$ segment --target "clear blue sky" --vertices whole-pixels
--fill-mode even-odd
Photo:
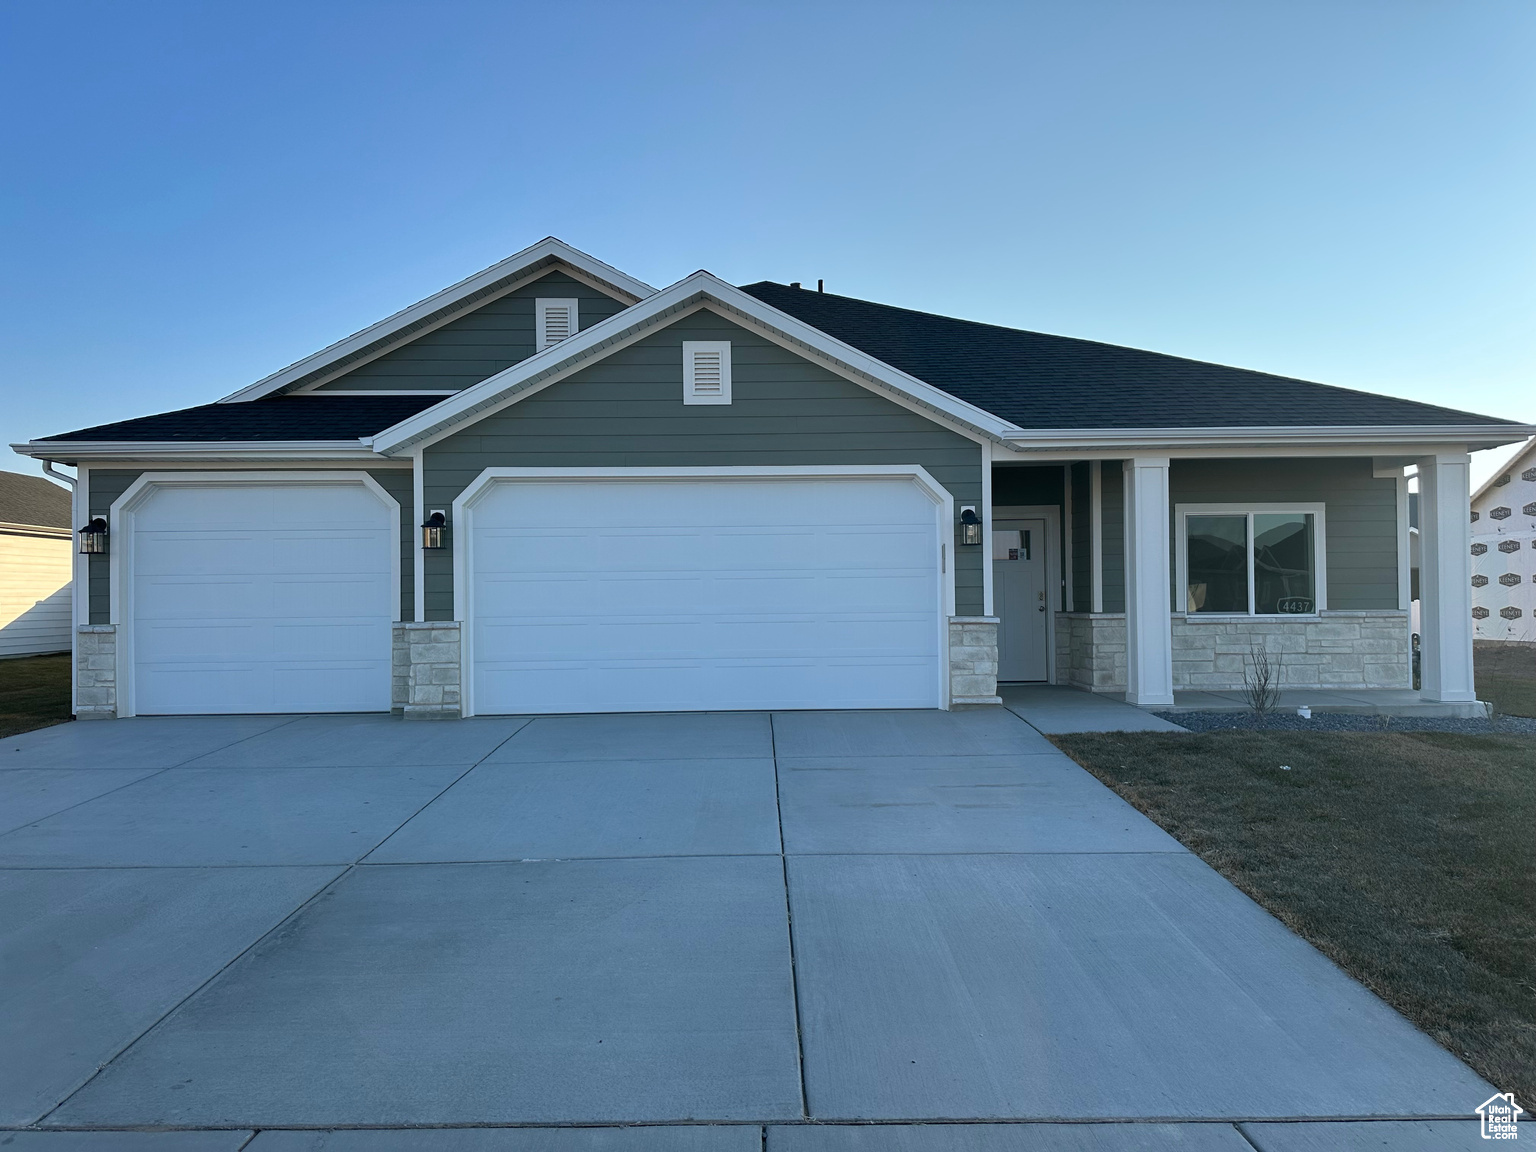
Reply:
[[[1536,421],[1536,5],[1526,0],[1150,0],[1031,3],[297,3],[12,3],[0,10],[0,259],[4,266],[0,348],[0,436],[6,442],[213,400],[551,233],[659,286],[703,267],[735,282],[825,278],[832,291],[953,315],[1164,351]],[[9,453],[0,468],[34,469]]]

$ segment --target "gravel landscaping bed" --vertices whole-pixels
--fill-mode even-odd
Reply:
[[[1248,712],[1155,712],[1158,716],[1192,731],[1244,730],[1369,732],[1392,731],[1431,731],[1482,735],[1491,734],[1536,735],[1536,718],[1500,715],[1494,725],[1484,718],[1467,719],[1440,717],[1390,716],[1314,712],[1309,720],[1290,711],[1272,713],[1260,723]]]

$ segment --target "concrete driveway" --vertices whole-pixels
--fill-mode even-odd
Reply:
[[[1481,1146],[1470,1111],[1494,1090],[1066,758],[1019,716],[1000,709],[953,712],[607,715],[412,723],[367,716],[148,719],[72,724],[0,741],[0,1129],[4,1148],[570,1150],[912,1150],[1293,1150]]]

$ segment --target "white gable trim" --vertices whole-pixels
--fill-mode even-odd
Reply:
[[[397,455],[431,443],[542,388],[704,306],[932,420],[963,432],[968,438],[998,441],[1019,428],[862,352],[766,304],[702,270],[623,311],[373,436],[372,448],[383,455]]]
[[[586,284],[631,304],[655,295],[656,289],[551,236],[411,306],[257,382],[222,398],[220,402],[237,402],[260,398],[283,390],[294,381],[324,370],[327,366],[378,341],[383,340],[483,290],[501,280],[528,274],[485,299],[495,298],[555,269],[568,272]],[[413,338],[455,318],[457,313],[410,332]],[[368,357],[348,362],[343,370],[350,370],[389,350],[383,347]],[[318,386],[326,381],[317,379],[311,386]]]

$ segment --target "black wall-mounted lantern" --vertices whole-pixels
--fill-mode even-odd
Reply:
[[[980,545],[982,541],[982,523],[974,508],[968,506],[962,508],[960,520],[961,532],[961,544],[966,545]]]
[[[421,527],[422,533],[422,540],[421,545],[423,549],[442,549],[445,545],[445,537],[446,517],[444,512],[440,510],[435,510],[428,517]]]
[[[79,554],[105,554],[108,550],[108,524],[104,517],[95,517],[77,531]]]

